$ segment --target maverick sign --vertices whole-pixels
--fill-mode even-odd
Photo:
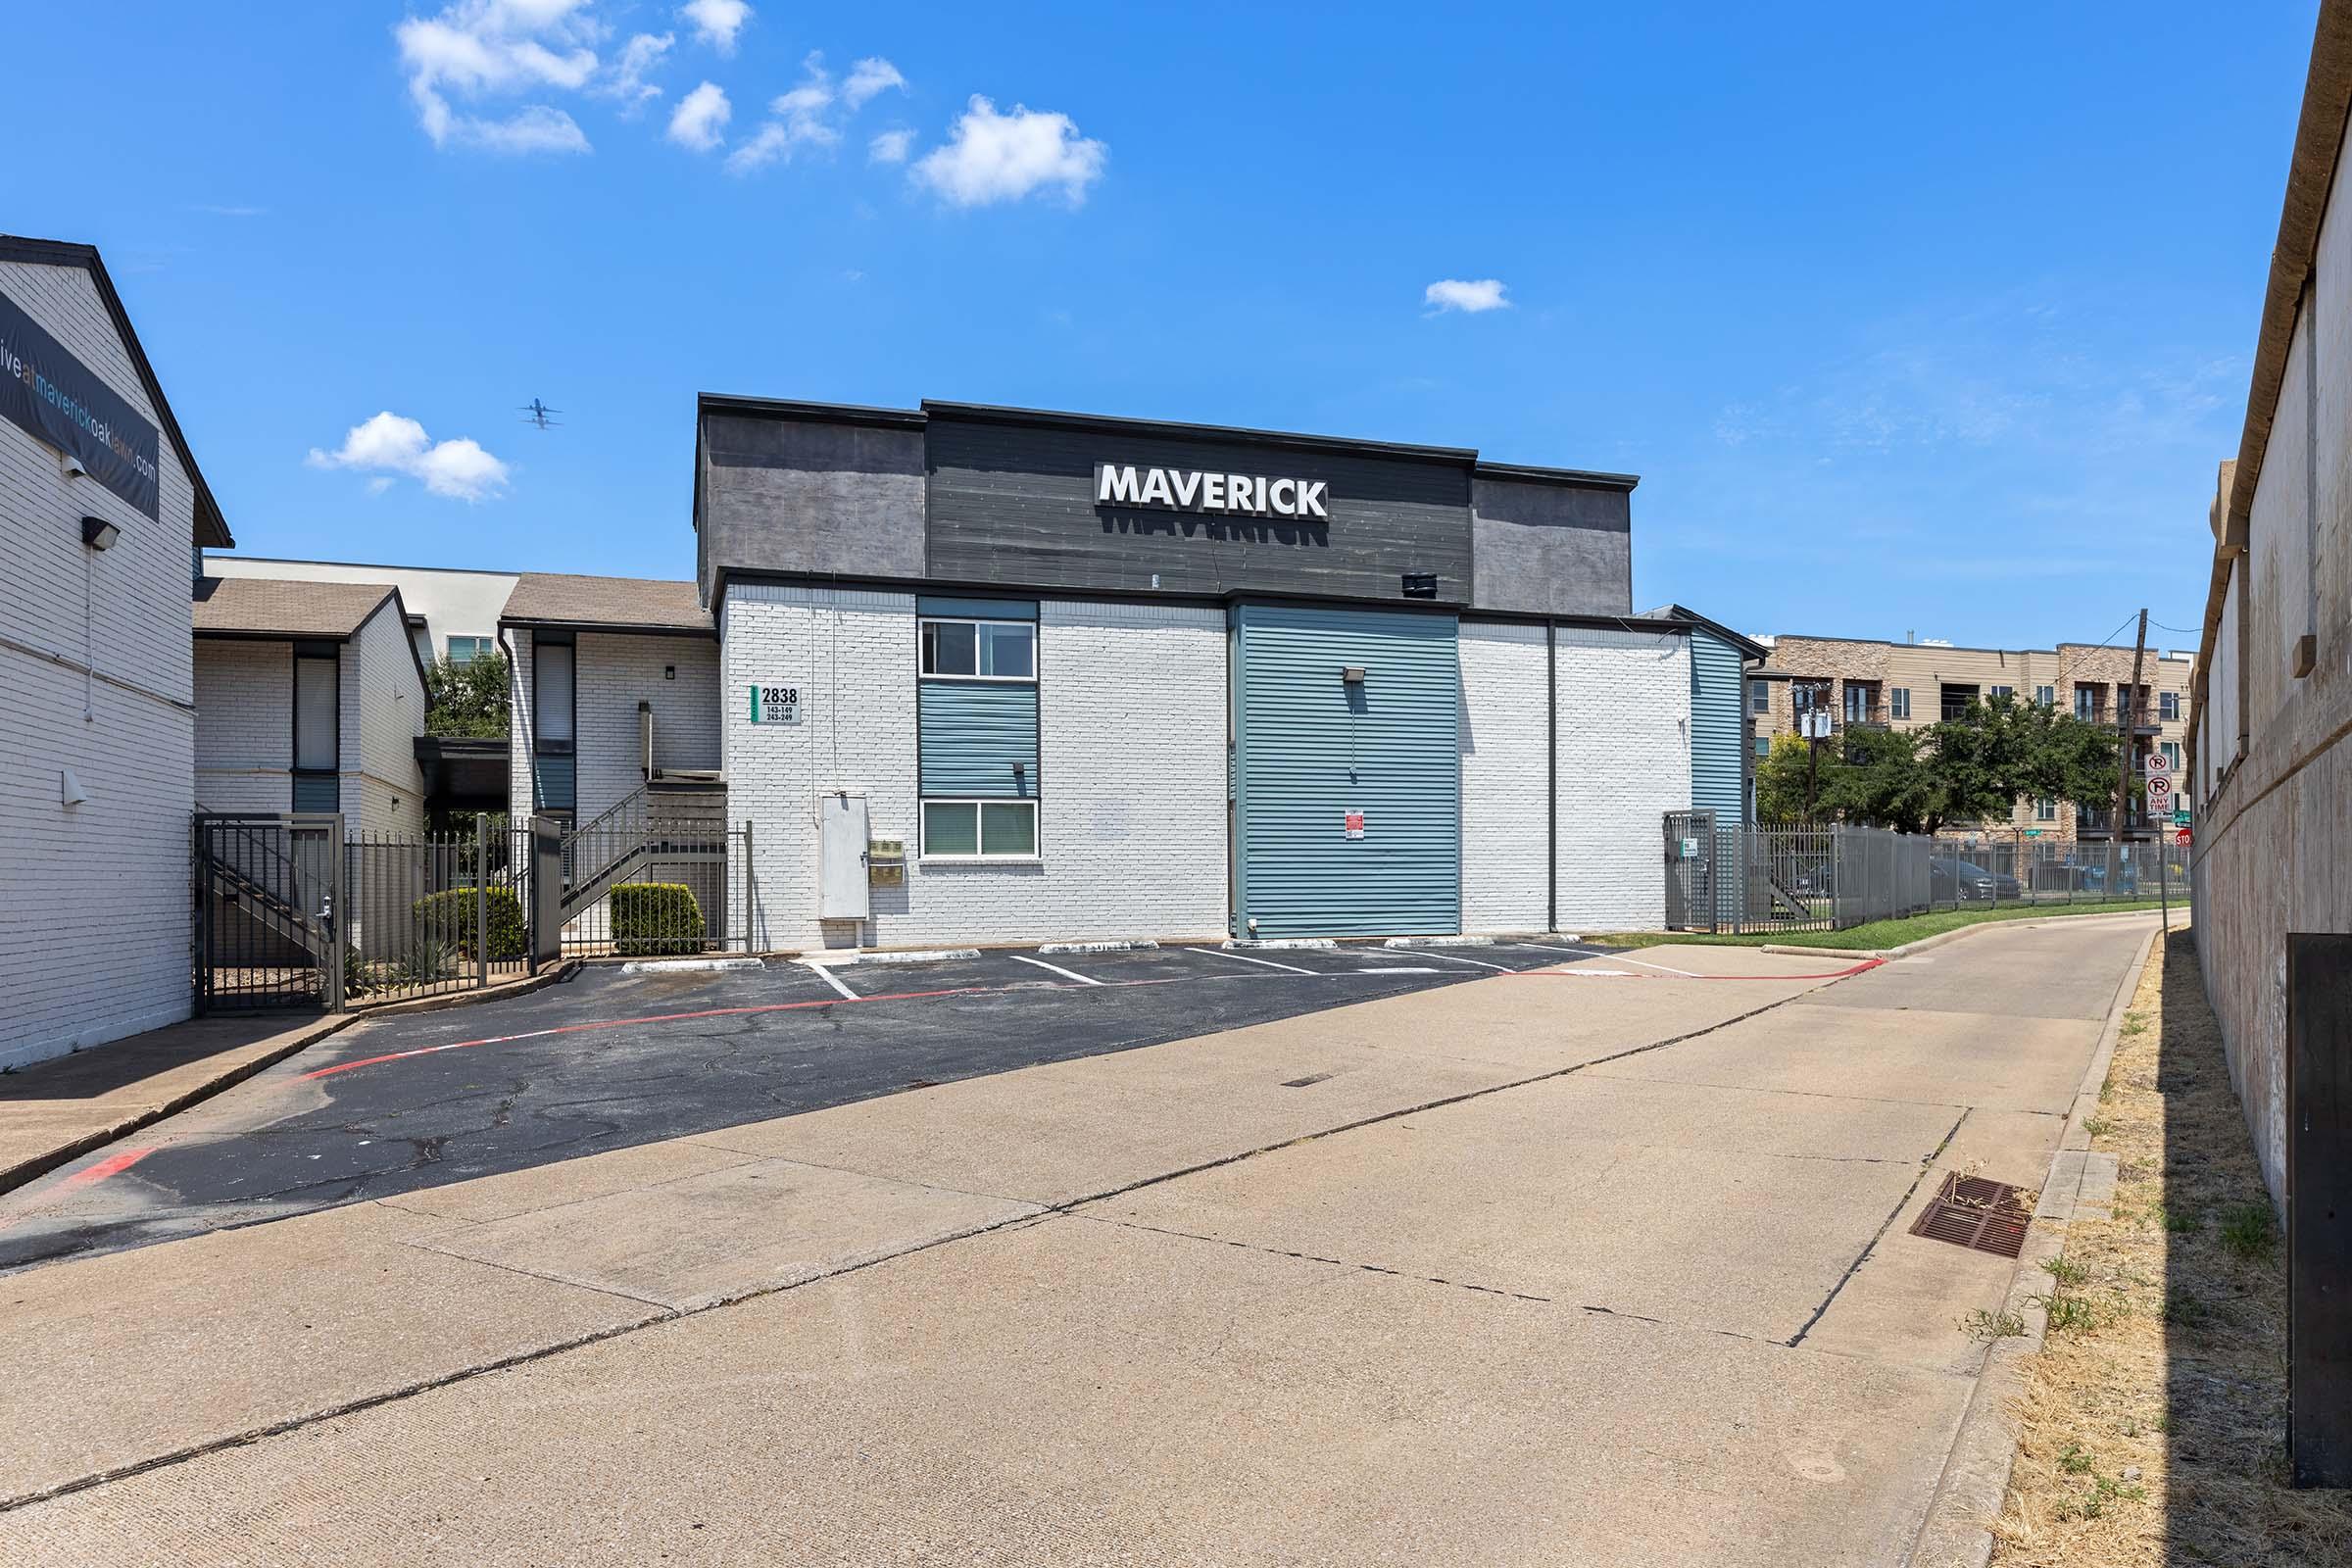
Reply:
[[[152,519],[159,516],[158,430],[37,324],[12,299],[0,294],[0,415],[45,443],[78,460],[92,477]]]
[[[1197,513],[1328,521],[1327,481],[1113,465],[1097,465],[1095,496],[1097,507],[1151,508]]]

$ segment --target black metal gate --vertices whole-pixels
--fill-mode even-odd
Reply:
[[[1716,930],[1718,906],[1715,884],[1715,813],[1711,810],[1665,812],[1664,825],[1666,927],[1671,930]]]
[[[194,1006],[197,1013],[254,1007],[341,1008],[345,955],[338,927],[344,906],[343,817],[339,814],[199,813],[193,817],[191,856],[194,915],[192,942]]]

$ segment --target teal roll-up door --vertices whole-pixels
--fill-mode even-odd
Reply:
[[[1742,770],[1744,671],[1738,648],[1700,627],[1690,634],[1691,693],[1691,808],[1714,811],[1720,827],[1741,821],[1743,803]]]
[[[1238,933],[1261,938],[1452,933],[1460,928],[1459,632],[1451,614],[1243,604],[1232,616],[1236,917]],[[1348,837],[1349,815],[1361,812],[1362,837]],[[1365,670],[1360,685],[1343,678],[1349,665]]]
[[[920,795],[926,798],[1036,798],[1040,792],[1039,765],[1038,690],[1036,684],[925,678],[918,687]]]

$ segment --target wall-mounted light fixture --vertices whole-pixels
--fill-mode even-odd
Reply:
[[[1365,683],[1368,672],[1368,666],[1348,665],[1343,667],[1342,674],[1344,683],[1350,685],[1361,685]]]
[[[120,530],[118,525],[104,518],[85,514],[80,520],[82,542],[93,551],[103,552],[111,548],[119,538]]]
[[[64,477],[69,480],[87,476],[88,470],[78,458],[69,454],[61,458],[61,470]]]

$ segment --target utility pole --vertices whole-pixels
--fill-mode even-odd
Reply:
[[[2144,607],[2138,613],[2138,627],[2130,686],[2118,705],[2119,731],[2121,735],[2118,786],[2114,818],[2116,844],[2120,850],[2125,841],[2125,827],[2130,796],[2130,782],[2139,721],[2138,699],[2145,649],[2148,612]],[[2119,869],[2111,871],[2109,892],[2112,897],[2114,881],[2120,877],[2120,856],[2116,863]],[[2131,714],[2130,721],[2124,721],[2127,711]]]

